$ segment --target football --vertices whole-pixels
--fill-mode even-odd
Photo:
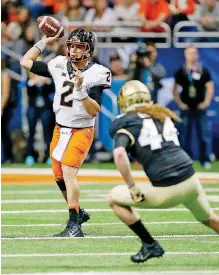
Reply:
[[[37,18],[37,24],[39,28],[40,29],[42,30],[44,34],[48,37],[53,37],[57,35],[58,35],[59,39],[60,38],[64,36],[64,27],[60,24],[58,20],[50,16],[41,16]]]

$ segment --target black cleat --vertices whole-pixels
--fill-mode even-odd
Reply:
[[[136,262],[134,263],[139,263],[144,262],[151,258],[156,257],[161,257],[164,253],[165,252],[161,246],[156,242],[154,242],[156,243],[150,246],[147,244],[143,243],[143,244],[140,251],[135,255],[131,256],[131,261]]]
[[[53,236],[54,237],[84,237],[84,233],[82,232],[81,227],[80,225],[73,222],[69,220],[68,221],[66,227],[63,231]]]
[[[83,209],[80,208],[79,213],[79,217],[78,221],[80,225],[85,222],[87,222],[90,218],[90,214]],[[68,226],[69,221],[68,219],[66,223]]]
[[[73,223],[72,221],[68,220],[67,221],[65,230],[53,236],[54,237],[84,237],[84,234],[81,229],[81,224],[88,221],[90,218],[90,217],[89,213],[85,211],[86,210],[80,208],[79,210],[79,214],[77,220]],[[73,227],[79,229],[74,229],[73,231]],[[75,233],[72,233],[73,232]]]
[[[83,209],[81,207],[79,210],[79,223],[80,225],[85,222],[87,222],[90,218],[90,214]]]

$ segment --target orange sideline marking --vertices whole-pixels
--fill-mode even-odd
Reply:
[[[54,177],[50,175],[32,175],[12,174],[10,175],[2,175],[1,178],[2,184],[23,184],[27,183],[40,184],[45,183],[50,184],[54,184]],[[107,183],[111,182],[113,183],[124,182],[122,178],[122,177],[117,176],[113,177],[107,176],[78,176],[78,180],[84,182],[88,182],[93,183],[91,182],[98,183]],[[219,183],[219,178],[202,178],[199,180],[203,183]],[[135,181],[137,182],[141,181],[145,182],[149,182],[148,178],[144,177],[135,177]]]
[[[2,184],[14,184],[31,183],[35,183],[33,184],[40,183],[54,183],[54,177],[49,175],[24,175],[18,174],[20,175],[2,175],[1,180],[2,180]],[[94,182],[96,183],[101,182],[101,183],[108,182],[106,183],[113,182],[111,183],[118,182],[123,182],[122,177],[116,176],[117,177],[101,176],[78,176],[78,180],[84,182]],[[144,181],[148,182],[149,180],[145,177],[141,177],[143,178],[136,178],[136,181]]]

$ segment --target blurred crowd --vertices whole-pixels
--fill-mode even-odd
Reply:
[[[65,26],[68,32],[79,26],[81,21],[87,28],[97,31],[114,31],[118,36],[112,39],[113,42],[139,42],[139,38],[119,36],[119,33],[130,32],[135,33],[139,31],[146,32],[162,32],[166,30],[161,23],[166,23],[173,29],[178,22],[191,20],[198,23],[198,29],[204,31],[219,31],[219,1],[215,0],[61,0],[57,1],[51,0],[2,0],[2,15],[1,19],[2,35],[2,45],[6,46],[19,55],[22,55],[39,40],[41,34],[36,24],[36,19],[42,15],[51,15],[58,19],[61,24]],[[119,59],[115,58],[114,53],[106,52],[102,49],[98,54],[99,60],[106,66],[113,66],[112,71],[120,77],[124,76],[124,71],[120,70]],[[59,54],[64,52],[64,42],[66,37],[50,48],[44,55],[55,54]],[[13,58],[7,59],[7,67],[20,74],[20,67],[19,62],[15,62]],[[129,55],[123,61],[123,67],[128,68],[129,64]],[[99,42],[107,42],[107,38],[99,38]],[[124,29],[119,24],[127,25]],[[117,26],[109,26],[117,23]],[[143,42],[149,42],[145,38]],[[112,59],[108,58],[112,53]],[[152,42],[159,42],[155,40]]]
[[[33,26],[38,16],[46,14],[54,15],[63,24],[67,21],[83,21],[87,23],[110,24],[116,21],[123,21],[131,23],[135,21],[141,22],[141,31],[162,31],[162,27],[158,25],[163,22],[168,23],[172,28],[177,22],[190,20],[197,21],[203,30],[208,31],[215,31],[219,30],[219,3],[215,0],[61,0],[57,1],[49,0],[2,0],[2,21],[7,27],[7,32],[10,33],[10,30],[14,29],[15,24],[17,25],[16,32],[17,37],[23,34],[30,42],[32,39],[30,30]],[[96,30],[100,30],[97,26]]]
[[[22,75],[18,57],[22,55],[40,39],[41,34],[35,20],[42,15],[51,15],[58,19],[62,25],[67,26],[68,22],[72,22],[69,31],[76,27],[73,22],[82,22],[89,28],[95,31],[107,31],[124,32],[124,28],[119,25],[108,27],[116,22],[126,24],[126,31],[133,32],[139,31],[146,32],[164,32],[162,22],[167,23],[172,30],[179,21],[196,21],[199,25],[199,29],[203,31],[219,31],[219,2],[215,0],[61,0],[57,1],[51,0],[2,0],[1,4],[2,12],[1,22],[2,32],[2,45],[12,52],[8,54],[2,51],[2,101],[1,105],[2,123],[5,130],[2,135],[2,141],[4,145],[4,162],[23,161],[28,165],[34,164],[39,158],[39,154],[34,146],[34,139],[36,132],[36,124],[41,121],[44,140],[44,152],[41,158],[42,162],[50,163],[49,152],[49,145],[52,135],[52,131],[54,124],[54,118],[52,107],[54,88],[53,83],[48,79],[29,73],[26,80],[18,78]],[[162,65],[157,63],[157,53],[156,44],[146,39],[142,41],[116,37],[113,42],[138,42],[135,47],[125,51],[102,49],[94,56],[94,61],[109,67],[114,78],[127,80],[138,79],[146,84],[150,89],[153,101],[157,103],[157,95],[161,85],[161,81],[165,76],[165,69]],[[26,136],[20,131],[10,134],[9,122],[19,101],[19,92],[22,87],[27,88],[27,102],[26,115],[28,126],[28,135]],[[40,59],[48,62],[54,56],[65,53],[65,44],[59,41],[46,49]],[[90,155],[90,160],[96,161],[95,148],[95,142]],[[99,145],[99,149],[104,148]],[[21,152],[16,154],[12,152]]]

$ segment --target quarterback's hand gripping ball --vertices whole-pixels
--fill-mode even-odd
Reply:
[[[144,201],[144,195],[142,194],[140,189],[135,185],[129,189],[130,191],[131,196],[133,200],[137,203],[139,203],[143,201]]]
[[[56,37],[60,38],[64,36],[64,27],[60,24],[58,20],[50,16],[41,16],[37,18],[37,24],[39,28],[40,29],[42,30],[44,34],[48,37],[53,37],[58,36]]]

